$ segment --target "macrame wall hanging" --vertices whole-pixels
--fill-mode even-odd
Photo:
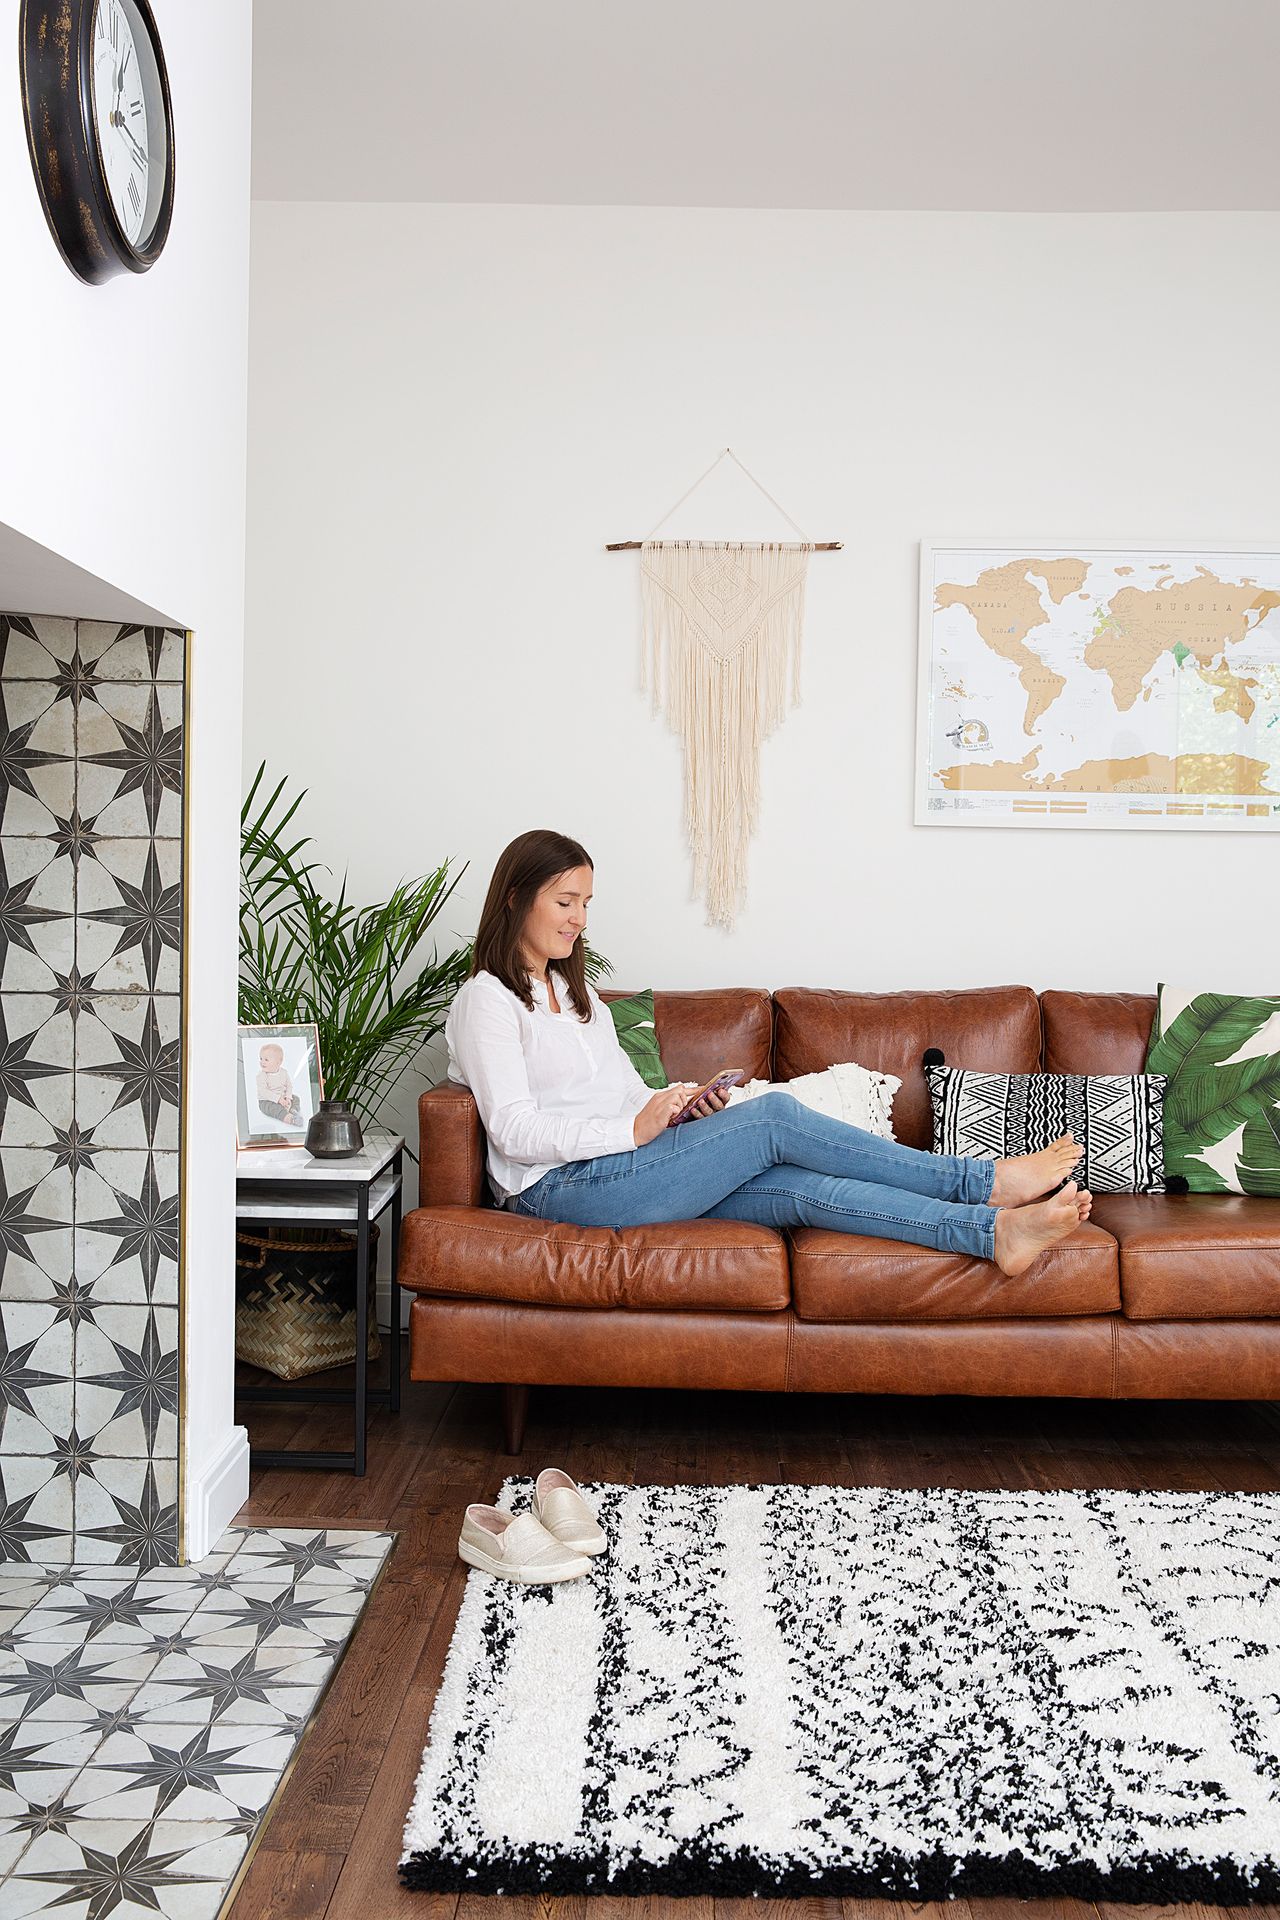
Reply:
[[[800,700],[800,655],[808,559],[811,552],[840,550],[841,542],[813,542],[728,447],[643,540],[612,543],[608,551],[641,551],[642,644],[641,687],[650,689],[652,711],[663,705],[669,724],[685,741],[685,823],[693,857],[692,893],[705,889],[707,923],[731,930],[745,899],[748,842],[758,821],[761,744],[784,718],[789,677],[791,707]],[[801,537],[797,542],[657,540],[654,536],[725,458],[731,459]]]

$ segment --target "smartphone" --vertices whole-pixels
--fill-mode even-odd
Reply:
[[[681,1110],[668,1121],[668,1126],[678,1125],[693,1117],[693,1110],[709,1091],[723,1092],[744,1082],[745,1075],[742,1069],[727,1069],[720,1072],[694,1092]]]

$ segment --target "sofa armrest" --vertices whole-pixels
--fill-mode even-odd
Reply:
[[[469,1089],[447,1080],[424,1091],[419,1098],[419,1205],[488,1205],[490,1198],[486,1172],[486,1144],[483,1126],[473,1094]]]

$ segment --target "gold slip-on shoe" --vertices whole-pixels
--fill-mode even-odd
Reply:
[[[533,1497],[533,1511],[543,1525],[565,1547],[587,1555],[596,1555],[606,1550],[607,1539],[572,1478],[560,1469],[547,1468],[537,1476]]]
[[[551,1584],[579,1577],[590,1570],[590,1560],[555,1538],[533,1513],[513,1515],[489,1505],[474,1503],[466,1506],[458,1546],[459,1555],[467,1564],[503,1578],[530,1584]]]

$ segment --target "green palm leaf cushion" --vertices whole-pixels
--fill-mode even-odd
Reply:
[[[1164,1113],[1165,1178],[1182,1176],[1191,1191],[1252,1193],[1280,1196],[1280,996],[1235,996],[1197,992],[1161,983],[1145,1070],[1168,1076]]]
[[[669,1082],[661,1061],[657,1040],[652,989],[607,1002],[621,1044],[645,1084],[655,1090],[665,1088]]]

